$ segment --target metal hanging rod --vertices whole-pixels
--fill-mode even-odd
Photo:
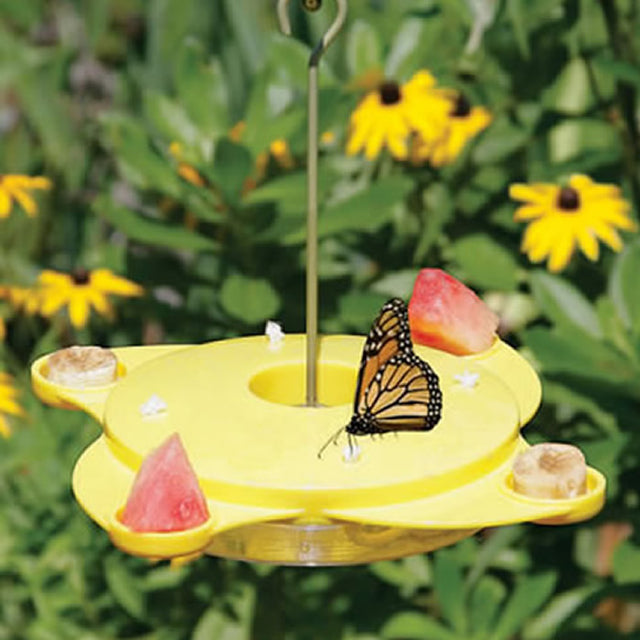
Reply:
[[[307,238],[306,285],[306,406],[317,406],[317,359],[318,321],[318,234],[317,230],[318,208],[318,66],[322,56],[341,30],[346,20],[348,5],[347,0],[335,0],[338,11],[335,19],[311,53],[309,61],[308,84],[308,147],[307,170]],[[279,0],[277,10],[281,31],[286,35],[291,36],[291,25],[288,12],[289,0]],[[303,8],[309,11],[317,11],[320,7],[323,0],[301,0]]]

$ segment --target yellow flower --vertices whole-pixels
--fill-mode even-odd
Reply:
[[[41,312],[45,317],[50,317],[63,307],[67,305],[71,323],[77,328],[86,326],[92,306],[101,316],[110,317],[112,313],[112,306],[107,296],[110,294],[128,297],[142,295],[143,289],[135,283],[114,274],[109,269],[98,269],[93,271],[77,270],[71,275],[50,270],[44,270],[38,277],[42,301]]]
[[[22,311],[28,315],[32,315],[38,312],[41,304],[40,292],[38,288],[34,288],[15,286],[4,286],[0,288],[0,299],[5,299],[10,303],[12,307],[18,311]]]
[[[430,143],[424,140],[420,135],[415,137],[412,152],[412,158],[413,162],[429,161],[434,167],[440,167],[453,162],[458,156],[468,141],[489,125],[491,121],[491,115],[486,108],[479,106],[472,107],[464,95],[460,93],[452,96],[447,121],[440,135],[434,138]]]
[[[575,174],[570,177],[568,185],[561,187],[554,184],[543,183],[511,185],[509,191],[511,198],[526,203],[517,209],[514,215],[515,220],[529,223],[523,237],[522,248],[532,262],[539,262],[548,257],[548,270],[558,272],[565,268],[577,246],[589,260],[596,261],[599,255],[599,239],[616,251],[621,251],[623,243],[615,228],[634,232],[637,227],[628,214],[630,206],[621,196],[620,190],[616,185],[595,183],[587,175]]]
[[[350,117],[350,128],[346,151],[351,156],[363,151],[369,160],[375,159],[385,146],[396,159],[403,160],[407,159],[409,150],[409,141],[413,133],[417,132],[425,141],[429,143],[440,135],[446,123],[450,105],[446,90],[436,88],[435,78],[427,71],[423,70],[416,73],[409,82],[401,85],[392,80],[385,81],[375,90],[367,93]]]
[[[205,180],[197,170],[191,165],[183,161],[184,154],[182,146],[179,142],[173,141],[169,147],[169,152],[176,161],[178,161],[177,172],[184,180],[195,186],[201,187],[205,185]]]
[[[21,406],[16,402],[17,392],[12,383],[12,377],[6,373],[0,372],[0,434],[7,439],[11,434],[11,429],[5,414],[17,416],[21,416],[25,415]]]
[[[276,161],[279,166],[285,169],[291,169],[294,165],[294,161],[288,143],[285,139],[280,138],[273,141],[269,146],[269,151]]]
[[[0,341],[4,340],[6,336],[6,327],[5,323],[4,318],[0,316]]]
[[[40,176],[33,177],[19,174],[0,174],[0,218],[7,218],[11,212],[13,201],[17,202],[24,210],[29,217],[34,217],[38,212],[36,202],[28,191],[36,189],[51,189],[52,183],[48,178]]]

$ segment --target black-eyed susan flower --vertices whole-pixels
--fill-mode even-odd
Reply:
[[[591,262],[599,258],[599,239],[615,251],[620,251],[624,245],[617,229],[634,232],[637,227],[628,214],[630,206],[622,197],[620,189],[616,185],[595,183],[587,175],[573,174],[566,186],[544,183],[510,185],[509,193],[511,198],[524,203],[514,214],[514,220],[528,223],[522,242],[522,249],[533,263],[548,259],[547,267],[551,272],[558,272],[565,268],[577,246]]]
[[[430,142],[440,135],[445,124],[450,106],[446,91],[436,87],[436,81],[428,71],[420,70],[408,82],[402,85],[392,80],[386,80],[375,90],[367,93],[351,115],[346,151],[350,156],[364,151],[365,156],[371,160],[376,158],[383,148],[387,148],[393,157],[400,160],[407,159],[409,152],[409,142],[412,135],[417,132],[426,142]]]
[[[8,415],[19,416],[24,416],[24,411],[16,400],[18,393],[14,386],[12,377],[8,373],[0,372],[0,435],[7,439],[11,434],[11,428],[7,417]]]
[[[40,176],[33,177],[19,174],[0,174],[0,218],[7,218],[11,212],[14,201],[18,203],[29,217],[33,217],[37,214],[38,210],[36,202],[30,193],[33,190],[46,190],[51,188],[52,184],[48,178]]]
[[[108,318],[112,317],[112,307],[108,295],[130,297],[142,295],[143,289],[138,284],[117,275],[107,269],[98,269],[93,271],[77,270],[71,274],[62,273],[50,270],[46,270],[40,273],[38,281],[42,301],[40,311],[45,317],[50,317],[64,307],[68,308],[69,317],[73,326],[79,328],[86,326],[92,306],[98,314]]]
[[[414,138],[414,145],[412,149],[412,160],[417,163],[427,161],[436,168],[452,163],[459,155],[469,140],[473,138],[490,124],[492,118],[490,112],[483,106],[472,106],[462,93],[453,93],[450,98],[450,105],[446,123],[439,136],[432,137],[430,141],[419,135]]]

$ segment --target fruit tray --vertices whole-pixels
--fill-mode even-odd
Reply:
[[[73,490],[82,508],[108,533],[115,544],[126,552],[147,557],[187,559],[202,553],[244,560],[304,565],[361,563],[429,551],[474,534],[480,528],[529,521],[550,524],[570,523],[589,518],[603,507],[605,479],[595,468],[587,469],[587,492],[573,499],[533,499],[514,492],[510,480],[514,457],[528,447],[520,432],[537,410],[541,396],[540,381],[528,362],[498,338],[489,350],[473,356],[456,356],[420,345],[414,350],[438,372],[443,395],[442,421],[432,431],[354,437],[355,449],[349,448],[344,434],[319,457],[318,452],[329,437],[350,420],[363,336],[326,336],[319,339],[317,370],[319,407],[305,407],[305,335],[288,335],[276,349],[264,335],[201,344],[114,348],[119,365],[116,382],[99,388],[70,389],[47,380],[47,355],[32,364],[32,385],[42,401],[60,408],[84,410],[99,422],[104,433],[83,452],[73,472]],[[207,501],[211,519],[195,529],[171,533],[134,533],[118,519],[143,458],[174,432],[179,433]],[[163,408],[151,415],[141,409],[152,398],[160,399]]]

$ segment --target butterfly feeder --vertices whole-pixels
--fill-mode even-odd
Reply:
[[[51,378],[52,353],[36,360],[32,366],[32,384],[39,397],[50,406],[87,412],[102,426],[102,435],[83,452],[73,471],[72,487],[79,504],[121,550],[135,555],[184,561],[204,553],[233,559],[295,565],[333,565],[371,562],[430,551],[466,538],[482,528],[529,521],[551,524],[573,523],[591,517],[603,507],[605,480],[597,470],[587,467],[585,492],[565,499],[532,498],[517,492],[512,479],[515,456],[529,448],[520,432],[538,409],[541,398],[540,380],[525,359],[497,337],[489,349],[464,357],[418,345],[414,353],[437,374],[442,401],[441,415],[434,429],[401,431],[373,437],[335,433],[352,418],[365,337],[347,335],[317,336],[316,202],[317,156],[317,70],[320,56],[342,27],[347,9],[346,0],[337,0],[338,16],[312,54],[309,70],[309,176],[306,335],[253,336],[195,345],[132,346],[111,349],[118,363],[114,379],[105,384],[72,387]],[[129,530],[120,517],[143,460],[173,433],[178,433],[206,500],[209,516],[205,523],[183,531],[141,532]],[[290,33],[286,0],[279,0],[278,9],[283,32]],[[309,9],[317,8],[317,2],[302,2]]]

